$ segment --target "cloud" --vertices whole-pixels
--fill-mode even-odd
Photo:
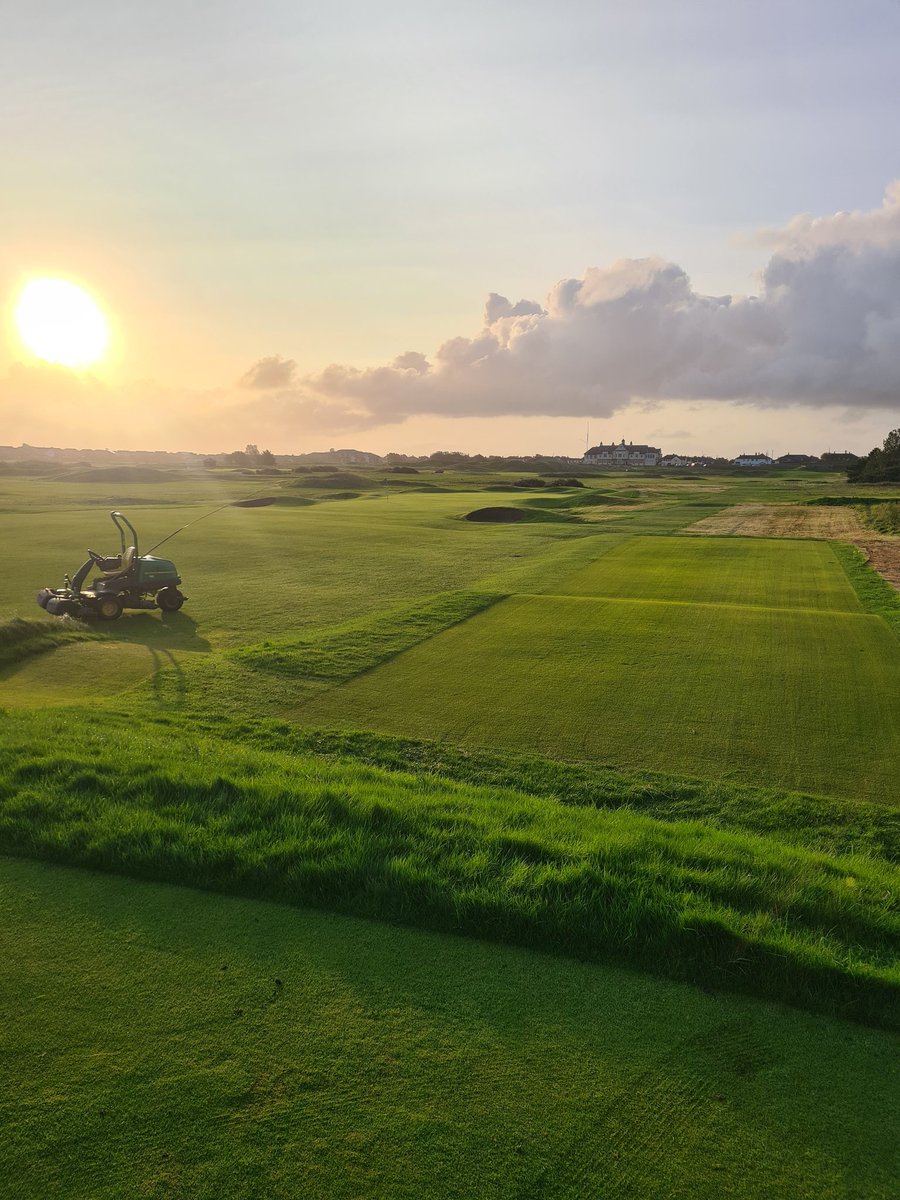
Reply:
[[[660,257],[621,260],[557,282],[542,302],[488,294],[481,328],[471,336],[449,337],[430,355],[411,349],[383,365],[363,368],[337,363],[303,377],[294,360],[271,354],[256,361],[234,387],[197,391],[145,382],[118,389],[62,368],[17,365],[0,384],[0,420],[4,439],[87,446],[98,443],[120,447],[187,446],[210,450],[253,443],[304,447],[320,439],[397,424],[414,417],[606,417],[629,407],[636,418],[672,401],[700,410],[718,400],[746,406],[840,410],[851,416],[900,407],[900,184],[891,184],[879,209],[822,217],[798,216],[779,229],[761,231],[754,240],[769,253],[756,296],[706,295],[695,290],[684,267]]]
[[[536,314],[543,315],[543,310],[540,305],[532,301],[522,300],[513,306],[507,298],[496,293],[490,293],[486,302],[484,313],[484,322],[486,326],[492,325],[501,318]]]
[[[896,406],[900,395],[900,183],[894,183],[878,210],[819,218],[797,217],[781,230],[762,231],[758,240],[774,251],[760,276],[760,294],[711,296],[695,291],[684,268],[659,257],[620,261],[556,283],[543,304],[489,294],[482,328],[474,337],[450,337],[430,358],[411,350],[386,365],[363,370],[338,363],[297,382],[295,394],[353,406],[386,423],[418,414],[469,416],[501,415],[606,416],[632,403],[652,404],[669,400],[725,400],[763,406],[788,404],[872,408]]]
[[[877,245],[895,245],[900,238],[900,179],[888,184],[881,208],[867,212],[842,212],[817,218],[807,214],[801,214],[793,218],[783,228],[761,230],[742,240],[746,242],[797,256],[818,249],[837,246],[848,248]]]
[[[296,378],[296,361],[275,355],[261,358],[239,380],[240,387],[256,390],[265,390],[290,387]]]

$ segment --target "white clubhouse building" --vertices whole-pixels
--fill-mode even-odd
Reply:
[[[661,459],[661,449],[649,446],[631,443],[626,444],[623,438],[620,444],[600,444],[587,450],[582,460],[587,464],[611,467],[658,466]]]

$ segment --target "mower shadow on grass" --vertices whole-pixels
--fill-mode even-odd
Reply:
[[[183,668],[173,653],[167,649],[149,649],[153,662],[153,672],[150,679],[150,685],[154,702],[159,708],[183,708],[187,700],[187,687]]]
[[[210,652],[210,643],[199,634],[196,621],[182,611],[170,613],[130,613],[112,625],[104,625],[101,630],[111,641],[145,645],[151,650],[187,650],[197,652]]]

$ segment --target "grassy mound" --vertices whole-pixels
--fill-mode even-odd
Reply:
[[[148,466],[118,466],[114,467],[101,467],[77,470],[69,473],[65,476],[65,483],[157,483],[182,481],[183,476],[177,473]]]
[[[0,850],[142,877],[267,898],[518,944],[592,960],[618,961],[691,982],[746,991],[892,1028],[900,1026],[900,927],[894,901],[899,873],[880,860],[819,854],[759,836],[726,832],[690,822],[660,822],[631,812],[566,808],[550,800],[507,790],[486,789],[303,755],[259,752],[195,733],[181,741],[173,733],[106,721],[102,729],[48,712],[10,720],[0,755]]]
[[[12,461],[0,461],[0,477],[37,477],[56,474],[59,470],[59,464],[53,461],[41,460]]]
[[[87,628],[70,617],[28,619],[16,617],[0,623],[0,667],[10,666],[29,657],[67,643],[101,638],[101,634]]]
[[[369,477],[346,471],[329,470],[317,475],[304,475],[292,482],[291,486],[296,488],[345,490],[350,489],[364,489],[375,485]]]
[[[846,495],[842,496],[822,496],[805,499],[802,503],[813,506],[848,507],[858,507],[862,509],[892,501],[894,497],[886,496],[873,496]]]

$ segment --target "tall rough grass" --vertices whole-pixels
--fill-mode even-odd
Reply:
[[[65,716],[43,713],[11,721],[0,752],[0,850],[149,878],[295,903],[513,943],[584,958],[625,963],[695,983],[733,988],[890,1027],[900,1026],[900,924],[896,910],[897,871],[879,859],[821,854],[766,837],[712,829],[696,822],[661,822],[627,810],[576,809],[507,789],[488,789],[318,757],[256,751],[199,734],[178,739],[170,731],[132,730],[107,718],[94,732],[87,711],[75,720],[72,709]]]
[[[886,501],[869,507],[865,510],[865,519],[867,523],[877,530],[887,534],[900,535],[900,501]]]
[[[716,827],[771,836],[784,843],[835,854],[860,854],[900,864],[900,809],[876,802],[743,785],[677,777],[649,771],[624,772],[589,763],[562,762],[540,757],[459,748],[447,743],[352,730],[307,728],[281,721],[219,716],[193,718],[197,729],[263,749],[324,756],[414,774],[428,781],[435,777],[480,787],[509,789],[553,800],[570,807],[623,808],[665,821],[703,821]],[[179,716],[174,727],[183,731],[185,717]],[[172,724],[173,718],[161,717],[162,724]]]

